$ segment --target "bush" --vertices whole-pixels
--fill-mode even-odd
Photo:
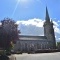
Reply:
[[[0,60],[9,60],[9,57],[5,55],[1,55],[0,58]]]

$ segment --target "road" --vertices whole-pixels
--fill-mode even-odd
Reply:
[[[17,55],[12,55],[16,57],[16,60],[60,60],[60,52],[55,52],[57,53],[45,53],[33,54],[29,54],[25,53]]]

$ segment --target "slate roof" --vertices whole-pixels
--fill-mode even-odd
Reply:
[[[18,39],[23,40],[47,40],[46,36],[33,36],[23,35],[18,36],[21,37]]]

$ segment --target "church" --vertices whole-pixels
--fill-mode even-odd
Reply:
[[[44,36],[30,36],[26,35],[28,36],[24,35],[20,35],[19,38],[19,39],[16,43],[14,49],[14,51],[24,51],[22,52],[35,51],[41,49],[41,50],[46,49],[56,49],[56,43],[54,31],[52,19],[51,21],[49,16],[47,6],[46,8],[46,13],[44,25],[43,24],[44,30]]]

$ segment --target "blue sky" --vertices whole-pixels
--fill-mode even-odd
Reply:
[[[44,34],[43,29],[43,25],[45,17],[46,6],[47,6],[50,18],[53,20],[54,24],[54,28],[55,32],[56,40],[59,40],[60,42],[60,0],[0,0],[0,21],[3,20],[3,19],[8,17],[11,18],[16,21],[16,22],[19,26],[20,31],[21,29],[21,34],[24,34],[29,35],[27,34],[34,35],[43,35]]]
[[[44,19],[45,18],[45,8],[46,8],[46,4],[48,8],[49,14],[51,18],[53,18],[53,19],[55,18],[60,20],[60,17],[59,17],[60,15],[59,13],[60,13],[60,7],[59,7],[60,6],[60,0],[25,0],[29,2],[22,2],[22,1],[18,3],[18,0],[0,0],[0,19],[6,18],[5,17],[9,17],[15,19],[15,20],[20,20],[20,19],[22,20],[23,18],[25,21],[26,19],[32,19],[32,18],[40,18],[40,19]],[[17,7],[16,7],[17,4]],[[14,12],[15,9],[15,12]],[[17,3],[18,3],[18,4]],[[16,8],[16,9],[15,8]],[[13,12],[14,12],[14,13]],[[12,16],[13,15],[13,16]]]

